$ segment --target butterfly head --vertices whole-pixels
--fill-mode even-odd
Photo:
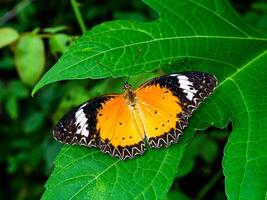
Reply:
[[[123,91],[132,90],[132,86],[128,83],[125,83],[123,89],[125,90]]]
[[[123,86],[124,92],[124,96],[127,104],[134,107],[136,104],[136,100],[137,102],[136,96],[132,89],[132,87],[129,83],[125,83],[124,88]]]

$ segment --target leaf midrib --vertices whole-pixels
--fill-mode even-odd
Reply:
[[[87,183],[79,190],[68,200],[72,200],[76,196],[90,184],[94,181],[99,177],[103,175],[105,173],[110,169],[115,166],[116,166],[117,163],[122,161],[118,159],[118,160],[113,163],[100,173]]]
[[[267,54],[267,50],[265,50],[262,52],[257,56],[253,59],[251,60],[241,67],[234,73],[230,76],[223,80],[218,86],[219,87],[220,87],[229,81],[233,82],[237,88],[242,98],[247,111],[248,122],[250,122],[250,117],[249,114],[248,110],[248,106],[246,103],[245,98],[237,83],[235,82],[234,77],[238,76],[240,72],[241,72],[251,66],[251,64],[255,62],[260,59]],[[248,154],[248,142],[246,142],[246,148],[245,163],[244,170],[242,170],[242,180],[240,184],[240,185],[244,184],[244,180],[247,168],[248,163],[249,161],[247,156]],[[249,141],[251,130],[250,132],[249,126],[250,128],[250,123],[248,125],[248,130],[247,139],[248,137],[247,141]],[[239,187],[238,197],[240,197],[241,191],[241,187]]]
[[[228,81],[231,81],[232,78],[233,80],[236,75],[237,77],[239,73],[244,70],[248,67],[254,62],[255,62],[265,55],[266,53],[267,55],[267,50],[265,50],[260,53],[259,54],[259,55],[254,58],[239,68],[238,68],[236,72],[234,72],[231,76],[227,77],[220,83],[219,84],[217,87],[217,88],[222,86],[223,85]],[[266,40],[267,42],[267,39]]]
[[[139,195],[134,198],[134,199],[138,199],[138,197],[141,197],[139,196],[144,195],[145,190],[147,190],[152,182],[156,179],[155,178],[158,174],[160,170],[163,165],[164,161],[166,160],[166,156],[169,150],[168,148],[165,154],[164,153],[164,158],[161,163],[157,171],[155,176],[151,179],[150,184],[149,183],[145,189],[144,187],[144,189]]]
[[[250,35],[249,35],[241,29],[235,25],[225,18],[220,15],[217,14],[217,13],[210,9],[192,0],[188,0],[191,2],[195,4],[195,5],[208,11],[217,17],[218,17],[225,22],[237,30],[243,34],[248,37],[250,37]],[[216,1],[215,2],[216,4]]]
[[[235,79],[231,79],[233,83],[234,83],[238,90],[241,96],[245,106],[247,112],[246,112],[248,120],[247,128],[248,130],[246,144],[245,142],[246,146],[245,162],[244,171],[243,169],[241,184],[239,185],[243,185],[244,183],[245,176],[247,169],[247,165],[249,161],[248,160],[248,150],[249,144],[248,144],[250,140],[251,136],[250,123],[250,118],[248,106],[246,102],[245,98],[242,91],[241,91],[239,86],[238,85],[234,80]],[[241,191],[241,187],[239,187],[238,197],[240,197]]]
[[[152,40],[143,41],[141,42],[137,42],[129,44],[108,49],[92,55],[84,59],[82,59],[78,62],[76,62],[71,65],[70,65],[62,70],[55,73],[51,76],[51,79],[57,75],[59,73],[61,73],[67,70],[68,70],[74,66],[93,58],[105,53],[116,50],[128,47],[145,44],[155,42],[167,40],[182,39],[207,39],[205,38],[212,39],[218,39],[237,40],[250,40],[263,41],[267,41],[267,38],[263,38],[251,37],[250,38],[246,37],[236,37],[218,36],[212,36],[198,35],[196,36],[178,36],[172,37],[160,38]],[[67,52],[65,56],[69,55]],[[73,51],[69,54],[71,54],[75,51]]]

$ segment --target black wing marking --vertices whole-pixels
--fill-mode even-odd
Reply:
[[[112,98],[112,95],[104,96],[95,98],[79,106],[74,109],[60,120],[57,124],[53,131],[53,135],[55,139],[63,143],[70,144],[77,144],[86,146],[91,147],[98,147],[100,143],[99,133],[96,129],[97,117],[97,113],[100,108],[101,110],[101,104],[108,100],[108,99]]]

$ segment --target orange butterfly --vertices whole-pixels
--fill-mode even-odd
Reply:
[[[124,86],[124,94],[114,94],[97,97],[79,106],[63,118],[56,126],[53,133],[55,139],[63,143],[84,145],[90,147],[98,147],[102,151],[111,155],[120,157],[121,159],[132,158],[137,155],[145,153],[145,143],[154,148],[158,148],[162,146],[169,146],[172,142],[177,142],[184,129],[188,123],[188,119],[201,102],[205,98],[212,92],[218,82],[214,76],[200,72],[186,72],[182,73],[172,74],[155,78],[143,84],[135,90],[127,83]]]

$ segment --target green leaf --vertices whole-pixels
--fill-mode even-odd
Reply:
[[[186,196],[186,195],[179,191],[180,192],[176,191],[174,192],[169,192],[166,197],[165,200],[190,200],[190,198]]]
[[[186,150],[185,149],[185,154],[182,159],[179,165],[179,170],[177,171],[176,178],[181,177],[183,177],[189,174],[193,169],[195,164],[195,160],[197,156],[201,156],[205,162],[212,162],[216,157],[218,152],[218,148],[217,143],[213,140],[209,139],[206,135],[206,133],[202,133],[195,136],[193,141],[189,143],[189,144]]]
[[[266,104],[267,100],[266,92],[267,86],[266,66],[267,60],[267,50],[265,50],[252,59],[230,76],[225,79],[221,82],[214,99],[222,112],[226,109],[231,113],[228,117],[232,119],[233,129],[225,148],[223,163],[224,172],[226,179],[226,190],[227,194],[230,199],[266,199],[267,183],[267,171],[265,170],[267,167],[267,150],[266,145],[267,137],[266,133],[267,123],[267,108]]]
[[[8,94],[8,90],[4,89],[6,88],[5,84],[1,81],[0,82],[0,103],[2,103]]]
[[[217,156],[218,152],[218,147],[216,142],[212,140],[205,138],[205,140],[201,146],[200,145],[199,151],[200,155],[205,161],[210,163],[214,161],[214,160]]]
[[[8,87],[10,94],[11,95],[15,96],[17,99],[21,99],[25,98],[29,96],[29,91],[25,84],[24,85],[21,81],[17,80],[12,80],[11,82],[10,80]]]
[[[44,44],[42,39],[38,35],[31,33],[21,36],[16,47],[15,52],[15,64],[19,75],[22,81],[27,84],[31,86],[35,84],[39,79],[43,73],[45,65],[45,59]]]
[[[22,126],[23,132],[25,132],[27,134],[32,134],[33,132],[41,129],[41,126],[44,122],[45,118],[43,113],[35,111],[31,111],[25,118],[23,121]]]
[[[19,34],[16,30],[12,28],[7,27],[5,28],[0,28],[0,48],[1,48],[10,44],[17,40],[19,36]]]
[[[97,26],[77,40],[55,65],[51,68],[34,88],[33,93],[47,84],[66,79],[100,78],[111,76],[109,72],[95,63],[99,61],[107,66],[114,72],[120,76],[127,76],[139,48],[143,52],[133,70],[135,75],[163,67],[172,71],[195,70],[205,71],[216,75],[219,83],[215,91],[197,110],[190,119],[190,123],[179,143],[159,150],[150,149],[142,156],[132,160],[122,161],[104,154],[97,150],[83,147],[64,145],[55,162],[55,168],[47,183],[43,199],[163,199],[171,185],[177,172],[177,168],[188,144],[192,139],[195,130],[202,130],[211,125],[221,128],[225,128],[230,121],[234,125],[226,146],[223,164],[226,186],[226,192],[229,199],[247,199],[251,200],[264,199],[266,195],[267,185],[267,150],[266,146],[267,110],[266,102],[267,76],[266,70],[267,56],[267,43],[266,34],[257,32],[243,22],[227,1],[219,0],[215,1],[193,0],[183,1],[167,0],[145,0],[146,3],[160,13],[159,19],[155,21],[146,23],[140,23],[128,21],[114,21]]]
[[[124,12],[118,11],[116,12],[115,12],[113,16],[115,20],[116,19],[124,19],[138,21],[147,21],[145,16],[139,12]]]
[[[73,198],[82,199],[86,198],[93,199],[128,199],[157,198],[162,199],[165,195],[170,185],[170,177],[174,177],[176,170],[174,163],[181,159],[181,153],[184,145],[179,145],[175,148],[171,147],[167,149],[155,151],[149,150],[146,155],[137,159],[124,161],[105,155],[97,150],[93,149],[88,150],[86,147],[70,146],[65,145],[62,149],[57,158],[56,167],[46,185],[47,189],[42,199],[69,199]]]
[[[195,162],[194,158],[190,157],[187,157],[185,152],[185,155],[181,161],[179,166],[179,170],[177,171],[176,178],[184,177],[185,176],[189,174],[194,168]]]
[[[18,118],[19,111],[17,99],[13,96],[10,96],[7,100],[5,106],[7,112],[10,118],[14,120]]]
[[[2,57],[2,59],[0,61],[0,70],[2,71],[6,70],[10,70],[14,68],[14,62],[13,57],[10,56],[12,55],[7,54],[6,56],[5,53]]]

